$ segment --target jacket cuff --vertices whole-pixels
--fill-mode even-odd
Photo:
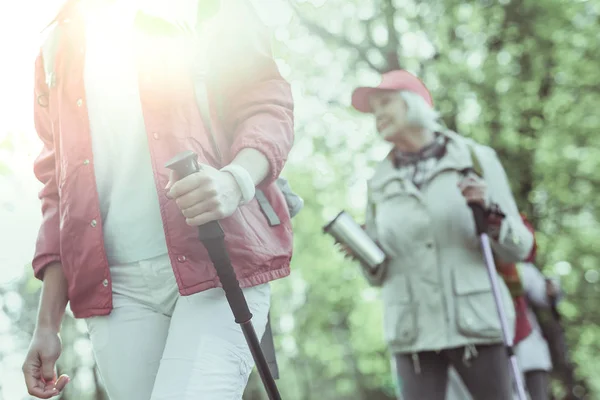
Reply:
[[[44,276],[45,268],[49,265],[54,263],[61,262],[60,254],[46,254],[40,255],[35,257],[32,262],[32,266],[34,273],[34,277],[42,281]]]
[[[262,133],[254,131],[242,134],[235,140],[231,149],[231,159],[235,159],[239,152],[246,148],[252,148],[262,153],[267,158],[269,166],[269,172],[262,182],[256,188],[263,189],[274,183],[279,176],[284,166],[286,159],[286,153],[277,144],[272,141],[264,139]]]
[[[34,274],[37,279],[43,280],[43,270],[49,264],[61,261],[60,250],[60,239],[59,218],[57,202],[53,195],[46,197],[42,197],[42,209],[43,221],[39,229],[34,257],[32,263]]]
[[[387,275],[389,260],[386,260],[384,263],[375,269],[371,269],[371,268],[361,263],[360,264],[363,275],[371,286],[380,287],[383,283]]]
[[[487,218],[488,230],[488,234],[492,239],[497,240],[499,239],[502,223],[505,217],[505,215],[497,204],[493,203],[488,208],[487,212],[488,216]]]
[[[503,218],[498,237],[496,241],[503,251],[511,256],[510,258],[516,261],[520,261],[525,260],[530,253],[533,245],[533,235],[524,225],[520,218],[507,216]]]

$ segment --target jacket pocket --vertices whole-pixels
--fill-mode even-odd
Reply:
[[[399,303],[385,305],[386,306],[384,317],[384,337],[387,343],[391,345],[407,345],[413,343],[417,337],[418,332],[416,314],[417,311],[416,304],[412,303]]]
[[[384,315],[383,319],[384,329],[384,337],[386,342],[391,345],[408,345],[412,343],[416,340],[418,335],[417,316],[418,309],[413,297],[411,288],[407,278],[404,276],[397,276],[390,277],[384,288]]]
[[[501,325],[489,279],[486,269],[482,266],[477,268],[461,271],[462,273],[453,272],[453,281],[455,300],[456,320],[458,331],[465,336],[470,337],[486,339],[497,339],[502,337]],[[505,311],[509,311],[505,303]]]

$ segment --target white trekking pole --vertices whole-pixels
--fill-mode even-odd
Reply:
[[[493,255],[487,230],[487,223],[486,212],[480,204],[476,203],[469,203],[475,221],[477,233],[480,239],[480,244],[483,252],[488,274],[491,284],[493,294],[498,315],[500,319],[504,345],[510,361],[510,366],[512,370],[518,394],[519,400],[527,400],[523,378],[517,362],[517,358],[514,352],[513,340],[513,336],[508,327],[508,321],[500,293],[497,273]]]

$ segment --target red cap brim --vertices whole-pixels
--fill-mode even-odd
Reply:
[[[395,89],[391,89],[379,87],[359,87],[353,92],[351,102],[352,106],[358,111],[364,113],[373,113],[369,100],[371,96],[375,93],[383,91],[392,91]]]
[[[382,76],[382,81],[377,87],[360,87],[355,90],[352,95],[352,106],[357,110],[364,113],[373,113],[369,100],[374,93],[382,91],[401,91],[403,90],[415,93],[422,97],[430,107],[433,107],[433,101],[430,93],[422,81],[415,76],[404,70],[397,70],[388,72]]]

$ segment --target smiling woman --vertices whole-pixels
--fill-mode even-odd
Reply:
[[[424,128],[428,131],[433,132],[442,130],[444,128],[438,123],[439,113],[434,109],[419,95],[409,91],[382,91],[372,95],[370,101],[371,107],[381,110],[387,109],[394,110],[390,113],[376,113],[376,126],[379,133],[385,138],[395,135],[399,130],[405,127]]]
[[[532,247],[532,236],[520,217],[502,166],[491,148],[476,143],[444,128],[437,122],[438,116],[432,98],[423,82],[404,69],[384,73],[379,86],[358,88],[353,93],[352,104],[359,111],[373,114],[380,136],[394,146],[387,156],[379,162],[368,185],[365,231],[387,254],[386,262],[374,270],[363,264],[364,275],[372,285],[381,286],[384,309],[384,333],[401,386],[403,399],[445,400],[449,366],[454,366],[474,399],[503,400],[511,397],[512,386],[500,323],[494,305],[494,296],[479,247],[470,205],[477,204],[486,210],[494,250],[500,259],[511,262],[525,258]],[[511,296],[506,285],[502,284],[500,298],[503,306],[509,312],[512,331],[515,312]],[[481,176],[475,175],[477,161],[484,172]],[[503,210],[501,219],[493,212],[499,208]]]

